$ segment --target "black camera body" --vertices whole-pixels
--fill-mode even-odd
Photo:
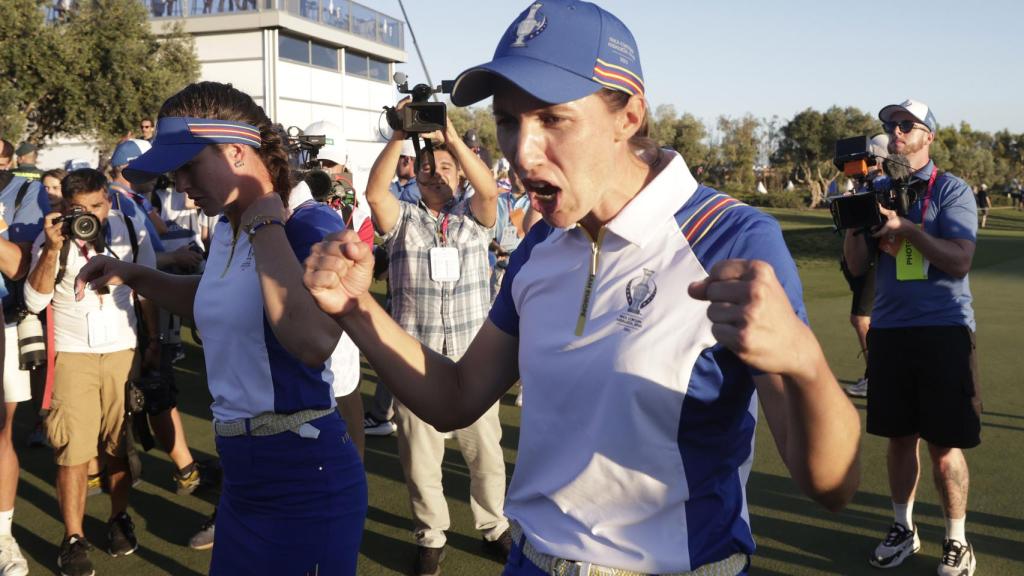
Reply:
[[[906,158],[900,155],[892,155],[882,162],[882,169],[889,179],[872,180],[868,168],[877,165],[877,158],[869,146],[869,139],[865,136],[840,139],[836,142],[833,162],[837,169],[856,182],[858,193],[834,198],[829,206],[835,228],[839,230],[853,229],[868,230],[883,223],[885,219],[880,212],[879,206],[896,211],[899,216],[904,217],[915,200],[917,193],[910,184],[911,172]]]
[[[404,73],[395,73],[394,79],[400,93],[412,95],[412,101],[401,109],[385,106],[386,117],[389,125],[393,130],[402,131],[409,135],[426,133],[445,130],[447,123],[446,105],[441,102],[428,102],[431,96],[438,93],[450,93],[454,83],[453,81],[443,81],[440,86],[433,88],[426,84],[418,84],[410,89]]]
[[[79,206],[73,206],[67,214],[54,219],[55,224],[62,223],[62,233],[65,237],[88,242],[93,242],[98,239],[102,231],[102,225],[99,218]]]

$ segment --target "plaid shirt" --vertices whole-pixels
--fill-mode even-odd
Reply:
[[[391,295],[391,314],[400,326],[431,349],[454,359],[462,356],[487,317],[490,305],[488,246],[493,236],[493,229],[484,227],[471,213],[468,201],[449,204],[446,245],[458,248],[461,271],[459,281],[439,282],[431,280],[429,250],[442,245],[441,226],[444,216],[436,217],[422,204],[400,202],[400,213],[396,226],[383,238],[390,257],[389,271]]]

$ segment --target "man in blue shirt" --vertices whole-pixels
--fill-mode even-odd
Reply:
[[[49,211],[48,198],[38,181],[31,181],[3,169],[0,173],[0,271],[4,275],[0,284],[0,295],[3,299],[4,341],[0,351],[2,355],[3,379],[0,389],[3,393],[3,402],[0,406],[0,510],[0,574],[28,574],[28,565],[11,533],[19,470],[19,461],[12,442],[12,422],[17,404],[31,398],[30,372],[20,368],[17,327],[18,321],[24,314],[24,302],[14,281],[24,277],[30,261],[28,250],[42,228],[43,215]],[[0,164],[9,165],[10,154],[4,154],[12,147],[4,140],[0,154]]]
[[[890,138],[890,159],[905,163],[909,172],[909,208],[904,216],[883,207],[884,222],[873,232],[878,241],[876,293],[868,342],[868,433],[889,438],[888,470],[895,520],[888,534],[869,559],[873,567],[892,568],[920,549],[920,540],[911,516],[920,468],[918,448],[921,437],[927,442],[937,487],[942,499],[946,530],[939,575],[972,576],[977,561],[964,533],[969,477],[963,450],[980,444],[980,397],[976,366],[972,298],[967,277],[976,247],[977,207],[969,186],[954,175],[939,171],[928,155],[936,130],[935,116],[925,103],[909,100],[882,108],[878,116]],[[843,252],[854,276],[864,270],[871,254],[863,237],[847,232]]]
[[[421,198],[419,187],[415,175],[416,171],[415,164],[415,150],[410,140],[406,140],[403,144],[400,158],[395,172],[396,178],[390,185],[390,191],[396,198],[402,201],[418,204]]]

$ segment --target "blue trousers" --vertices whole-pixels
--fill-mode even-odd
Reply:
[[[210,570],[210,576],[265,575],[324,576],[329,575],[354,576],[367,508],[367,485],[363,465],[339,415],[335,413],[310,422],[320,433],[317,439],[304,438],[292,432],[266,436],[217,437],[216,442],[224,472],[222,493],[217,512],[215,532],[216,538]]]

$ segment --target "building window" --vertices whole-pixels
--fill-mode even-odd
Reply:
[[[307,64],[310,62],[309,43],[308,41],[280,34],[279,37],[279,54],[280,58]]]
[[[332,47],[316,43],[311,41],[311,62],[313,65],[334,70],[338,70],[338,50]]]
[[[369,57],[369,79],[385,82],[390,82],[389,73],[389,62],[379,60]]]
[[[389,62],[381,60],[362,54],[346,51],[345,57],[346,73],[350,75],[382,82],[390,82],[389,71]]]

